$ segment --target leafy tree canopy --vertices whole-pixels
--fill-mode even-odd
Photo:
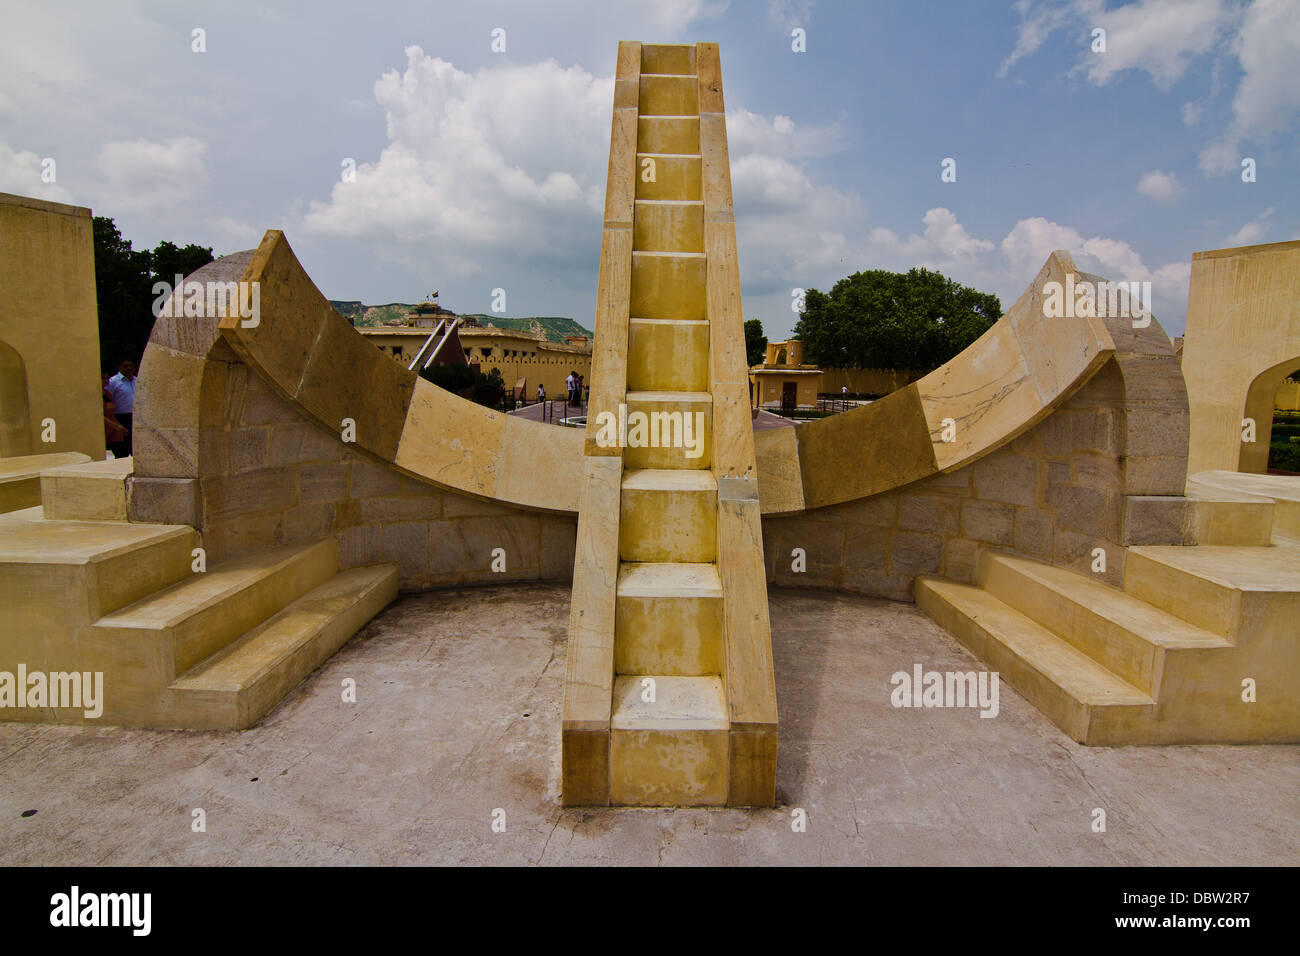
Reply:
[[[418,372],[421,376],[435,385],[488,407],[500,408],[505,396],[506,388],[500,370],[495,367],[484,373],[466,364],[454,364],[444,365],[434,364]]]
[[[130,241],[123,237],[111,218],[99,216],[93,218],[93,238],[95,261],[101,366],[106,371],[115,370],[120,361],[128,358],[139,365],[155,319],[152,309],[155,298],[153,287],[156,282],[174,284],[176,275],[186,276],[214,258],[212,249],[194,244],[179,247],[168,241],[161,242],[152,250],[134,250]]]
[[[744,322],[744,330],[747,364],[751,367],[761,364],[764,360],[766,352],[767,339],[763,332],[761,320],[757,319],[751,319]]]
[[[875,368],[929,371],[945,363],[977,339],[1002,315],[999,297],[965,287],[935,271],[915,267],[904,274],[880,270],[861,271],[837,282],[829,294],[810,288],[805,296],[805,309],[795,327],[795,336],[804,342],[805,361],[827,368]]]

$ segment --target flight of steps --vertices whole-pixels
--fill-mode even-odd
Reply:
[[[114,517],[125,512],[125,479],[130,469],[112,461],[81,465],[42,476],[45,505],[0,515],[0,603],[8,609],[0,643],[0,671],[56,671],[103,672],[104,691],[102,723],[180,729],[242,729],[255,723],[396,596],[398,576],[395,564],[342,570],[335,538],[282,547],[193,570],[200,535],[191,527],[128,523]],[[48,708],[4,710],[0,718],[68,723],[88,722],[81,710]]]
[[[980,557],[974,586],[926,576],[917,579],[915,594],[919,606],[1075,740],[1089,745],[1300,742],[1300,596],[1300,548],[1282,533],[1272,543],[1128,547],[1121,590],[1074,571],[1007,554],[986,551]],[[1242,533],[1210,515],[1216,503],[1201,500],[1203,530],[1221,526],[1229,539]],[[1222,495],[1223,507],[1233,513],[1241,502]]]
[[[621,492],[615,640],[615,667],[610,756],[610,802],[617,805],[721,805],[727,801],[728,718],[723,686],[722,585],[717,566],[717,482],[711,470],[712,433],[706,426],[699,457],[689,459],[685,447],[626,447]],[[711,424],[712,398],[709,389],[709,332],[705,300],[704,206],[702,197],[699,115],[693,47],[642,47],[636,156],[638,172],[653,159],[655,182],[638,174],[634,208],[626,387],[627,412],[700,414]]]

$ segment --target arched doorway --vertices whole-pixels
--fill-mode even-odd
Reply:
[[[21,356],[12,346],[0,340],[0,458],[29,455],[31,450],[30,413],[25,365]]]
[[[1242,441],[1238,469],[1242,472],[1265,474],[1268,469],[1273,429],[1275,402],[1281,385],[1290,377],[1300,372],[1300,356],[1294,356],[1261,372],[1250,384],[1243,417],[1255,421],[1256,433],[1254,442]],[[1288,416],[1282,416],[1282,421],[1287,420]]]

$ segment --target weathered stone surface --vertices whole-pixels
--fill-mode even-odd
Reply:
[[[128,512],[130,520],[142,523],[181,524],[200,527],[201,516],[198,478],[180,478],[134,477],[127,478]]]
[[[331,502],[338,502],[348,497],[348,466],[342,463],[303,464],[299,470],[300,500],[305,503],[326,501]]]
[[[1034,505],[1038,499],[1040,468],[1038,461],[1001,452],[997,452],[974,464],[972,469],[974,478],[974,497],[989,501],[1007,502],[1022,505]]]
[[[906,532],[899,532],[892,537],[889,559],[889,571],[895,574],[912,575],[923,573],[938,573],[943,551],[944,540],[941,536]]]
[[[1052,538],[1054,527],[1052,516],[1035,508],[1018,508],[1015,515],[1014,534],[1014,545],[1017,550],[1029,555],[1040,556],[1050,556],[1053,549]]]
[[[918,531],[946,535],[957,534],[959,526],[958,510],[959,498],[909,492],[903,492],[900,496],[900,511],[898,523],[899,528],[906,531]]]
[[[1128,496],[1125,500],[1124,529],[1123,544],[1128,545],[1182,545],[1189,503],[1187,498],[1159,496]]]
[[[1015,507],[1010,504],[977,500],[971,500],[962,502],[961,519],[962,536],[978,541],[1000,545],[1011,545],[1014,539],[1014,527]]]

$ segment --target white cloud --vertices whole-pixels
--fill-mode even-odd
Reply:
[[[1074,69],[1094,84],[1103,85],[1127,69],[1145,70],[1160,87],[1168,87],[1182,77],[1192,59],[1213,49],[1233,22],[1238,11],[1226,0],[1140,0],[1108,10],[1106,0],[1071,0],[1065,3],[1035,3],[1031,0],[1020,0],[1015,6],[1021,17],[1015,47],[999,67],[998,76],[1004,76],[1016,62],[1035,53],[1053,33],[1067,28],[1077,33],[1080,55]],[[1099,27],[1105,30],[1106,47],[1104,53],[1091,50],[1092,30]]]
[[[160,143],[143,139],[127,142],[111,142],[104,145],[96,158],[96,165],[104,177],[104,184],[97,189],[97,199],[103,205],[122,210],[162,212],[190,200],[203,193],[208,183],[208,175],[203,156],[207,145],[194,137],[181,136]]]
[[[807,28],[811,17],[814,4],[812,0],[767,0],[767,14],[769,23],[787,33],[795,27]]]
[[[1258,216],[1244,225],[1236,232],[1226,237],[1223,242],[1224,247],[1231,247],[1258,244],[1265,240],[1265,221],[1275,213],[1274,207],[1269,207]]]
[[[56,180],[53,184],[41,181],[43,172],[47,167],[42,165],[46,158],[31,151],[17,151],[0,141],[0,191],[28,197],[66,203],[73,202],[72,194],[57,182],[58,166],[56,160],[53,169]]]
[[[611,77],[597,78],[579,67],[563,68],[553,61],[529,65],[506,65],[467,73],[413,45],[407,48],[406,70],[386,72],[374,85],[374,96],[385,112],[389,143],[374,162],[358,161],[356,182],[336,182],[328,202],[313,202],[302,224],[317,234],[415,242],[455,265],[454,272],[474,271],[479,250],[505,261],[522,255],[537,257],[590,252],[586,245],[575,240],[579,232],[599,236],[592,226],[602,210],[613,86]]]
[[[1139,193],[1161,203],[1172,203],[1186,191],[1184,186],[1179,181],[1175,173],[1167,173],[1161,170],[1152,170],[1143,173],[1139,179],[1136,188]]]
[[[1295,66],[1300,60],[1300,18],[1293,0],[1255,0],[1245,14],[1233,47],[1244,73],[1233,100],[1233,121],[1223,135],[1200,153],[1200,166],[1208,175],[1237,169],[1243,152],[1242,141],[1269,136],[1285,128],[1300,111],[1300,83],[1296,83]]]

